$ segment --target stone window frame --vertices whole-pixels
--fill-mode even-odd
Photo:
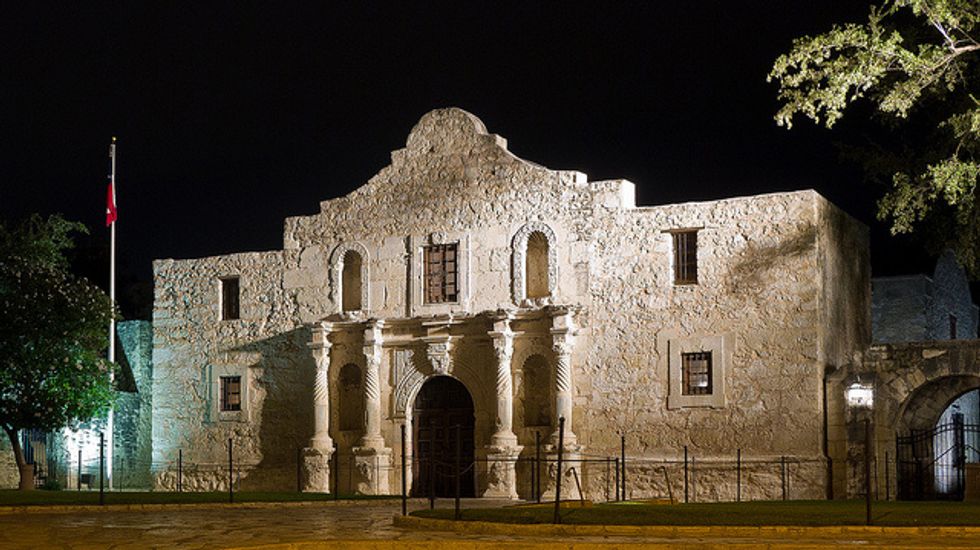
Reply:
[[[371,312],[370,301],[370,271],[369,267],[370,257],[366,246],[359,241],[349,241],[337,245],[334,249],[329,260],[331,281],[330,287],[332,300],[335,305],[335,312],[341,314],[345,313],[343,306],[343,280],[344,258],[347,252],[353,251],[361,256],[361,307],[360,312]]]
[[[219,407],[221,412],[236,412],[241,410],[242,406],[242,377],[238,375],[233,375],[229,376],[219,376]],[[237,392],[233,394],[228,387],[233,381],[237,386]],[[229,402],[232,395],[236,396],[237,400],[233,402]]]
[[[667,409],[678,409],[692,407],[723,408],[727,405],[726,393],[727,375],[731,367],[734,339],[730,333],[713,335],[673,336],[662,337],[667,349],[668,394],[667,399]],[[710,352],[712,359],[711,377],[710,384],[713,393],[696,395],[685,395],[683,389],[683,371],[682,354]]]
[[[250,394],[250,371],[247,367],[235,365],[211,365],[210,395],[215,397],[210,399],[211,418],[219,422],[248,422],[250,418],[249,398]],[[224,411],[221,407],[221,380],[228,377],[240,377],[240,409],[235,411]]]
[[[429,244],[423,247],[423,303],[431,305],[445,303],[457,303],[459,298],[459,243],[444,243],[442,244]],[[439,288],[434,292],[431,283],[438,278]],[[439,253],[439,261],[434,262],[431,258],[435,253]],[[453,290],[451,295],[448,291],[450,275],[452,280],[451,286]],[[441,299],[433,300],[429,299],[435,294]],[[452,263],[452,271],[447,270],[447,265]],[[434,271],[429,270],[434,264],[438,268]],[[451,262],[447,259],[451,253],[452,257]]]
[[[218,319],[222,322],[231,321],[237,321],[242,319],[242,276],[236,273],[231,273],[217,277],[218,315]],[[237,307],[236,316],[232,317],[226,316],[225,303],[226,281],[231,281],[233,280],[237,282]]]
[[[519,306],[527,302],[527,279],[526,266],[528,241],[532,233],[538,232],[544,235],[548,244],[548,284],[549,296],[544,299],[555,298],[558,286],[558,277],[557,240],[554,230],[547,224],[540,221],[531,221],[519,228],[512,238],[512,289],[514,302]]]
[[[663,231],[663,233],[669,234],[671,238],[669,259],[670,261],[670,274],[672,285],[676,287],[695,286],[702,284],[699,275],[700,259],[700,247],[698,243],[698,235],[705,228],[702,226],[698,227],[685,227],[668,229]],[[685,279],[679,278],[678,254],[679,256],[678,243],[679,235],[691,235],[694,234],[694,272],[693,276]]]
[[[411,315],[432,315],[447,314],[467,307],[470,299],[470,284],[471,242],[469,234],[465,232],[434,232],[423,237],[417,236],[410,237],[412,254],[411,295]],[[449,244],[457,244],[457,300],[452,302],[425,303],[425,248],[430,245]]]

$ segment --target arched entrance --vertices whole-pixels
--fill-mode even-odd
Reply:
[[[903,499],[923,500],[930,499],[962,500],[965,484],[965,464],[980,461],[980,392],[977,388],[978,380],[971,376],[948,376],[933,381],[921,387],[913,394],[900,419],[896,436],[898,487],[898,498]]]
[[[475,497],[474,454],[474,425],[475,421],[473,401],[468,390],[460,381],[448,376],[438,376],[430,379],[422,385],[416,397],[413,408],[413,477],[412,496],[427,496],[431,492],[438,497],[455,497],[455,470],[457,447],[459,441],[461,469],[465,471],[460,478],[460,497]]]

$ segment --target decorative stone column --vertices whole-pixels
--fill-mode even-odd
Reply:
[[[364,396],[364,435],[354,449],[356,473],[358,492],[365,494],[387,494],[389,490],[388,483],[392,452],[390,448],[386,448],[384,439],[381,433],[381,401],[380,368],[382,357],[382,324],[376,321],[369,323],[364,333],[364,344],[363,349],[365,357]]]
[[[486,450],[486,488],[482,496],[491,497],[517,498],[516,479],[516,460],[523,448],[517,444],[517,438],[513,431],[513,386],[511,365],[514,345],[514,334],[510,328],[510,318],[505,316],[496,320],[493,331],[488,333],[493,342],[496,359],[496,429]]]
[[[333,441],[329,434],[330,401],[329,396],[329,372],[331,343],[328,338],[332,327],[327,323],[322,323],[313,330],[313,337],[310,346],[316,366],[313,388],[314,432],[308,447],[303,450],[303,490],[307,492],[330,492],[330,460],[333,453]]]
[[[556,479],[561,479],[563,499],[579,499],[583,497],[578,490],[579,485],[583,485],[581,455],[582,447],[576,443],[577,439],[573,429],[573,373],[571,360],[574,347],[575,328],[572,312],[567,310],[557,310],[553,315],[551,333],[553,340],[556,403],[554,420],[555,430],[552,435],[548,456],[549,462],[542,485],[546,487],[543,498],[555,498]],[[563,455],[562,473],[557,472],[557,455],[559,440],[559,418],[564,418]]]
[[[553,327],[550,331],[553,339],[553,350],[555,358],[555,387],[556,405],[555,430],[552,436],[552,444],[557,446],[559,437],[558,430],[558,418],[565,417],[565,428],[564,441],[566,445],[575,445],[576,437],[573,431],[573,387],[571,357],[574,346],[574,325],[571,312],[564,312],[553,317]]]

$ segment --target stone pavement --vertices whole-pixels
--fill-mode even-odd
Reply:
[[[877,536],[854,539],[783,539],[748,537],[739,538],[706,536],[681,538],[667,537],[649,538],[622,536],[552,538],[508,535],[474,535],[450,532],[409,530],[393,527],[392,517],[399,512],[399,504],[391,503],[292,507],[180,509],[149,512],[115,511],[51,514],[12,514],[0,516],[0,548],[5,550],[44,548],[93,549],[166,548],[195,549],[263,546],[270,549],[294,549],[374,547],[380,549],[436,547],[501,549],[557,546],[565,548],[584,548],[607,544],[611,547],[632,547],[641,546],[687,548],[721,547],[818,548],[840,544],[865,548],[899,548],[980,547],[980,540],[959,538]],[[468,501],[466,507],[500,504],[495,502]],[[440,501],[440,507],[452,507],[452,501]],[[412,502],[410,509],[423,508],[424,504]]]

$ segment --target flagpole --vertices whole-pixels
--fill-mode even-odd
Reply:
[[[110,271],[109,292],[113,313],[110,319],[108,357],[110,363],[115,363],[115,306],[116,302],[115,293],[115,281],[116,261],[115,257],[116,241],[116,221],[114,218],[110,226]],[[112,489],[113,468],[114,428],[114,408],[111,407],[108,413],[107,424],[107,436],[106,455],[107,461],[106,475],[109,489]],[[116,184],[115,180],[116,168],[116,137],[112,137],[110,148],[111,169],[110,182],[112,190],[112,203],[116,208]],[[111,382],[115,377],[110,377]]]

